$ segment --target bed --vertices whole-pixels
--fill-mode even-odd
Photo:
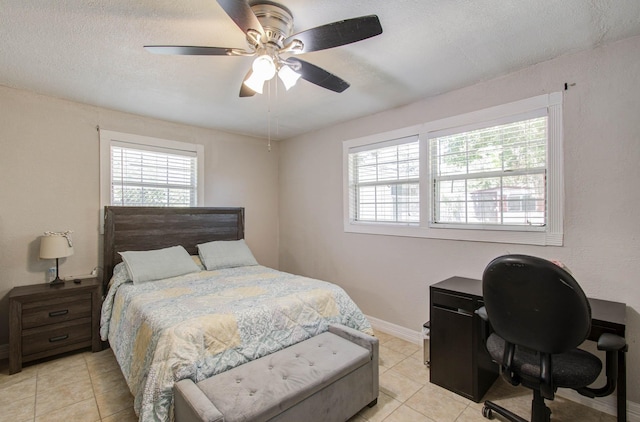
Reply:
[[[244,241],[244,208],[187,208],[105,207],[105,218],[103,291],[107,292],[103,306],[101,320],[101,339],[109,342],[134,398],[134,408],[141,422],[173,420],[173,384],[187,378],[197,382],[325,332],[330,324],[337,323],[373,335],[369,322],[345,291],[334,284],[282,272],[241,260],[240,265],[219,268],[210,266],[211,258],[205,254],[201,257],[204,245],[233,245]],[[126,258],[131,251],[154,251],[181,245],[198,269],[183,275],[141,282],[129,261],[123,264],[121,252]]]

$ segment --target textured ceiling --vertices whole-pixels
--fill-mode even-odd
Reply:
[[[0,84],[112,109],[188,124],[266,138],[270,116],[272,138],[283,139],[391,108],[497,76],[562,55],[640,34],[640,0],[333,0],[281,0],[294,14],[296,32],[347,18],[371,14],[379,15],[384,34],[358,43],[300,56],[348,81],[352,86],[340,95],[301,80],[288,92],[280,85],[261,96],[238,98],[240,85],[251,64],[252,58],[152,55],[141,47],[148,44],[196,45],[245,48],[244,36],[215,0],[54,0],[0,0]]]

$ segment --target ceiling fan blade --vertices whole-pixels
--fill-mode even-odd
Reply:
[[[232,55],[233,48],[208,47],[190,46],[178,46],[156,45],[144,46],[145,49],[150,52],[156,54],[186,55],[209,55],[213,56],[222,55]]]
[[[252,73],[252,69],[250,69],[243,80],[242,84],[241,85],[239,96],[242,97],[249,97],[253,96],[257,93],[247,86],[246,86],[244,82],[250,77]]]
[[[288,37],[284,42],[285,45],[297,39],[301,41],[304,45],[303,49],[295,52],[298,53],[304,53],[327,49],[360,41],[383,33],[379,18],[375,15],[364,16],[331,23],[310,29]]]
[[[251,29],[258,31],[260,34],[264,34],[264,30],[261,24],[258,20],[247,1],[243,0],[216,0],[219,4],[228,15],[245,34]]]
[[[295,58],[289,58],[287,61],[294,64],[296,72],[300,74],[302,79],[306,80],[321,87],[340,93],[349,88],[350,84],[337,76],[323,69],[308,62]],[[300,65],[299,70],[295,63],[297,61]]]

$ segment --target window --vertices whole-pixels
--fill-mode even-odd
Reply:
[[[553,93],[381,134],[345,141],[343,145],[344,169],[344,228],[347,232],[540,245],[562,245],[563,193],[562,154],[562,93]]]
[[[539,110],[525,115],[510,116],[506,121],[492,122],[481,128],[465,127],[428,134],[431,177],[433,186],[432,195],[433,210],[431,221],[432,226],[445,225],[464,225],[479,228],[483,225],[500,226],[516,226],[542,229],[546,224],[546,185],[547,119],[546,110]]]
[[[373,145],[361,149],[355,148],[349,152],[349,188],[351,217],[352,221],[372,222],[419,223],[419,148],[417,136],[411,137]]]
[[[101,182],[102,188],[101,197],[102,205],[141,206],[197,206],[203,204],[202,191],[203,146],[199,145],[107,131],[100,131],[101,149]]]

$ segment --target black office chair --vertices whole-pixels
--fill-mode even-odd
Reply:
[[[597,378],[602,368],[601,360],[591,353],[575,348],[586,339],[590,331],[591,313],[589,302],[583,291],[571,274],[560,266],[544,259],[523,255],[507,255],[495,259],[487,266],[483,274],[483,294],[485,306],[478,312],[482,318],[488,320],[493,331],[487,339],[486,346],[493,360],[499,364],[503,377],[513,385],[521,384],[533,390],[531,417],[532,422],[549,422],[551,413],[544,400],[552,400],[558,387],[571,388],[588,397],[604,396],[614,392],[617,379],[617,352],[627,348],[624,338],[611,334],[603,334],[598,341],[598,349],[606,351],[606,365],[607,385],[598,389],[588,388]],[[482,411],[484,417],[491,419],[493,411],[514,422],[527,422],[523,418],[492,402],[486,401]]]

